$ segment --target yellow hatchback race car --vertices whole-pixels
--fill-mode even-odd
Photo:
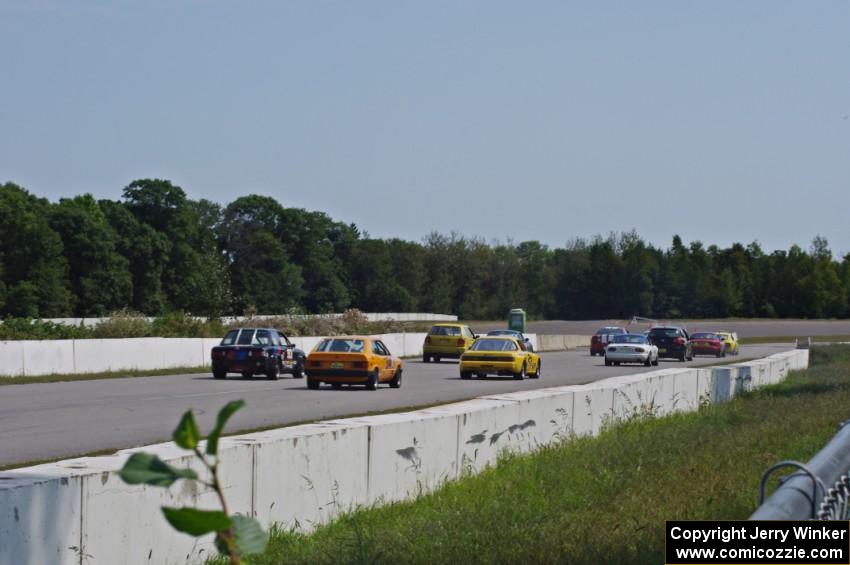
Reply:
[[[323,381],[338,389],[343,385],[365,385],[368,390],[376,390],[378,385],[386,383],[392,388],[400,388],[403,369],[402,360],[392,355],[382,340],[369,336],[337,336],[322,340],[307,357],[306,363],[307,385],[309,389],[318,389]]]
[[[539,378],[541,374],[541,360],[539,355],[528,350],[523,342],[511,337],[496,337],[487,336],[478,338],[469,349],[460,356],[460,378],[469,380],[474,373],[481,378],[491,375],[510,376],[518,380],[522,380],[527,376],[531,378]]]
[[[458,358],[470,347],[477,337],[467,325],[452,323],[441,323],[433,326],[429,331],[425,339],[423,347],[423,362],[427,363],[433,360],[438,363],[442,358]]]
[[[725,344],[725,348],[726,354],[733,355],[739,355],[739,348],[738,337],[736,333],[732,332],[712,332],[720,337],[721,342]]]

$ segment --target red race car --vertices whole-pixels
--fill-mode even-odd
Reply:
[[[692,347],[693,355],[712,355],[718,357],[725,357],[726,353],[726,345],[723,339],[715,333],[695,333],[690,336]]]
[[[628,333],[623,327],[602,327],[591,337],[590,355],[592,356],[605,354],[605,349],[613,335],[622,335]]]

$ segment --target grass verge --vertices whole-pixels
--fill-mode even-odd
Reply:
[[[0,377],[0,386],[25,384],[82,381],[108,379],[131,378],[189,374],[208,373],[212,370],[208,367],[177,367],[168,369],[148,370],[127,370],[106,372],[75,374],[54,374],[41,376],[23,377]]]
[[[759,478],[768,466],[782,459],[808,460],[834,435],[837,423],[847,419],[850,408],[850,346],[832,346],[812,349],[813,367],[793,374],[784,382],[737,398],[731,402],[665,418],[634,421],[611,427],[595,438],[580,438],[527,455],[503,457],[497,467],[450,484],[416,501],[354,511],[309,535],[275,530],[267,553],[252,560],[252,564],[325,563],[521,563],[634,564],[663,563],[663,527],[666,519],[746,519],[756,507]]]

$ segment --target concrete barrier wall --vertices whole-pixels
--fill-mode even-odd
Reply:
[[[538,344],[537,349],[540,351],[549,351],[568,350],[590,346],[591,336],[573,335],[544,335],[542,334],[537,337]]]
[[[605,425],[641,414],[661,415],[695,409],[706,402],[725,402],[744,391],[780,381],[791,370],[808,366],[808,350],[794,350],[751,362],[712,368],[668,369],[608,379],[585,385],[556,387],[496,395],[405,413],[337,420],[224,438],[220,446],[223,485],[232,511],[257,517],[266,527],[276,522],[285,528],[306,531],[360,505],[406,500],[439,487],[446,481],[483,470],[506,451],[525,452],[578,435],[596,435]],[[41,564],[182,563],[207,556],[212,549],[210,535],[198,541],[172,530],[161,516],[160,505],[216,507],[213,492],[181,481],[168,490],[123,484],[117,473],[129,455],[138,451],[153,452],[172,465],[198,467],[185,453],[169,443],[121,451],[111,456],[75,459],[0,473],[0,563]]]
[[[155,370],[179,367],[197,367],[210,365],[210,349],[220,342],[220,338],[126,338],[118,339],[48,340],[5,341],[0,343],[0,377],[21,377],[54,374],[76,374],[126,370]],[[420,357],[426,333],[390,333],[379,336],[393,354],[404,357]],[[535,334],[528,334],[536,351],[539,343],[548,343],[548,350],[574,348],[583,336],[539,336]],[[317,336],[289,338],[295,345],[306,352],[310,351],[325,337]]]
[[[78,374],[125,370],[155,370],[179,367],[197,367],[210,365],[210,349],[220,342],[220,338],[126,338],[122,339],[42,340],[0,341],[0,377],[22,377],[55,374]],[[397,333],[379,335],[393,354],[401,356],[421,356],[425,333]],[[324,337],[291,337],[296,346],[309,353]]]

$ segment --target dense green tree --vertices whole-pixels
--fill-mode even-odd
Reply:
[[[87,194],[52,204],[11,183],[0,186],[0,316],[96,315],[127,306],[151,315],[177,311],[213,315],[256,309],[264,313],[340,311],[350,306],[373,311],[425,311],[455,313],[464,318],[503,318],[511,307],[523,307],[533,316],[556,318],[626,318],[636,315],[659,318],[724,316],[847,317],[850,300],[850,254],[836,262],[825,238],[816,237],[807,251],[796,245],[766,254],[757,242],[722,247],[674,237],[668,249],[655,248],[632,232],[569,242],[564,248],[550,249],[537,241],[490,243],[456,234],[430,233],[421,243],[362,235],[355,225],[338,222],[323,213],[285,207],[271,196],[245,195],[222,207],[207,200],[192,201],[180,187],[162,179],[139,179],[126,186],[121,201],[95,200]]]
[[[132,302],[133,283],[128,259],[119,253],[117,246],[118,236],[95,199],[90,194],[62,200],[50,208],[49,225],[60,237],[63,243],[63,254],[68,264],[71,289],[76,298],[75,314],[83,317],[103,316],[114,310],[126,307]]]
[[[141,179],[132,182],[123,191],[124,203],[139,222],[147,225],[167,237],[171,245],[168,251],[168,260],[162,275],[162,283],[169,310],[180,310],[202,315],[219,315],[230,308],[230,285],[224,258],[219,252],[212,226],[205,223],[209,221],[215,210],[206,203],[191,203],[187,198],[184,191],[167,180],[155,179]]]
[[[128,260],[132,281],[132,300],[128,305],[134,310],[151,315],[158,315],[168,311],[168,302],[163,286],[163,277],[171,248],[171,244],[166,235],[157,231],[152,227],[137,220],[126,206],[118,202],[100,200],[99,204],[117,237],[116,245],[119,253]]]
[[[63,253],[63,243],[61,237],[49,226],[50,205],[47,200],[38,198],[13,183],[0,184],[0,274],[3,278],[3,309],[5,315],[37,317],[56,317],[69,316],[73,310],[73,298],[68,277],[68,265]]]
[[[227,261],[232,287],[235,308],[239,313],[249,308],[255,308],[261,313],[282,313],[301,306],[303,295],[303,280],[300,267],[293,264],[285,244],[279,236],[284,219],[284,208],[272,198],[255,195],[250,195],[236,199],[223,210],[221,222],[217,227],[219,242]]]

